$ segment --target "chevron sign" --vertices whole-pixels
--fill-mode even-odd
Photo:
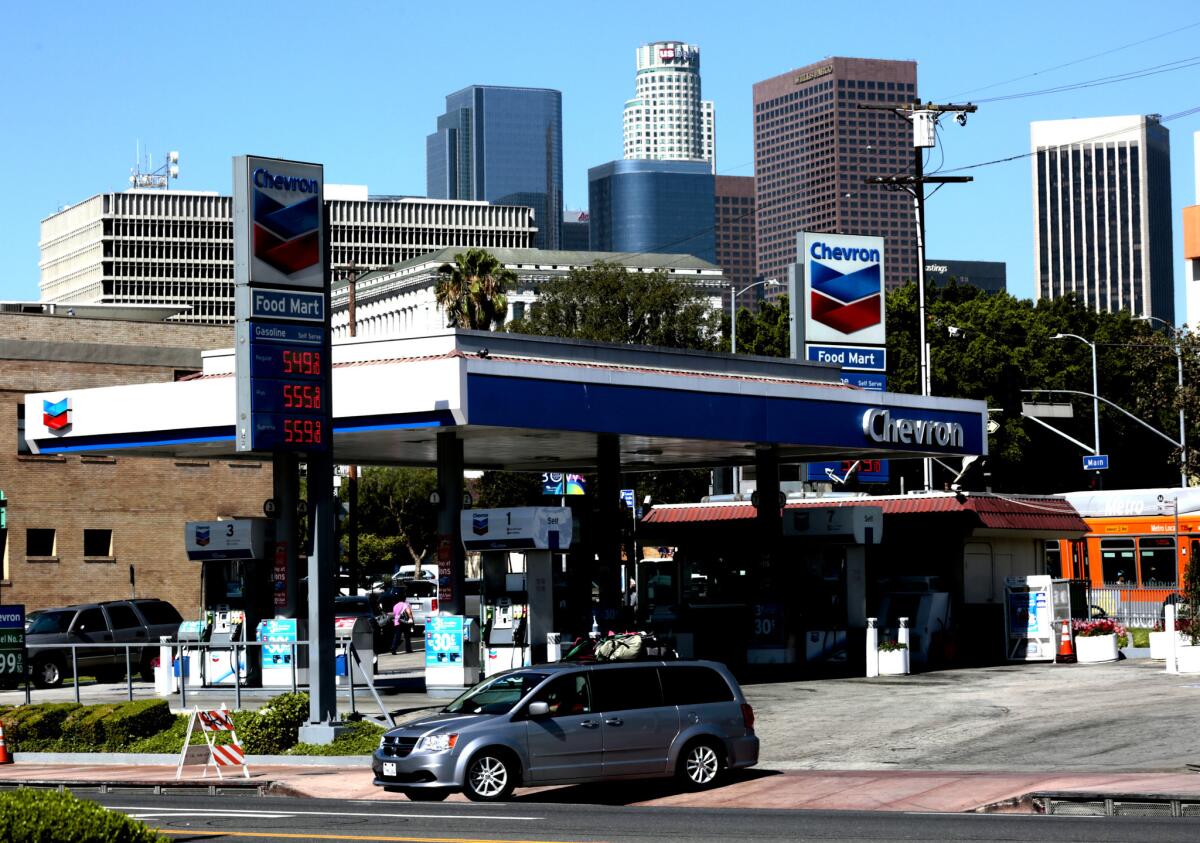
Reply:
[[[884,318],[884,238],[804,232],[801,236],[801,255],[804,269],[805,337],[806,342],[821,342],[881,345],[886,341]]]
[[[59,432],[64,431],[72,425],[72,411],[70,398],[66,397],[54,402],[43,399],[43,424],[52,431]]]

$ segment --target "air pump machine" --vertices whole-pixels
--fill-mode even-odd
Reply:
[[[481,662],[485,677],[512,668],[546,662],[547,634],[556,631],[554,584],[565,553],[570,548],[573,523],[571,509],[558,507],[523,507],[519,508],[466,510],[461,515],[461,532],[466,550],[480,552],[482,579],[481,611],[482,615]]]

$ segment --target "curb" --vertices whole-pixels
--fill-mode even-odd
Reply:
[[[177,766],[179,759],[179,753],[61,753],[15,752],[13,757],[15,763],[85,766]],[[246,760],[249,765],[275,766],[354,767],[370,767],[372,755],[333,756],[247,755]]]
[[[218,795],[224,791],[253,792],[261,797],[271,794],[276,782],[269,779],[258,780],[231,777],[224,779],[196,779],[145,781],[109,780],[94,779],[88,780],[40,779],[18,780],[0,780],[0,791],[24,788],[55,789],[59,791],[95,790],[102,794],[120,791],[152,791],[156,796],[168,791],[191,790],[205,790],[211,795]]]

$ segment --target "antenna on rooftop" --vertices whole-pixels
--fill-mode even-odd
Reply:
[[[162,166],[150,171],[150,156],[147,152],[146,170],[143,170],[140,160],[132,170],[129,179],[131,186],[135,189],[155,189],[168,190],[170,179],[177,179],[179,175],[179,165],[180,153],[176,151],[169,151]]]

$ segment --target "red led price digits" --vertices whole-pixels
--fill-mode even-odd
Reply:
[[[285,374],[321,375],[321,353],[317,351],[294,351],[284,349],[283,354],[283,369]]]
[[[284,419],[284,443],[289,444],[305,444],[318,445],[322,444],[322,425],[321,421],[310,419]]]
[[[315,385],[283,384],[283,390],[284,408],[289,409],[321,409],[322,405],[321,386]]]

